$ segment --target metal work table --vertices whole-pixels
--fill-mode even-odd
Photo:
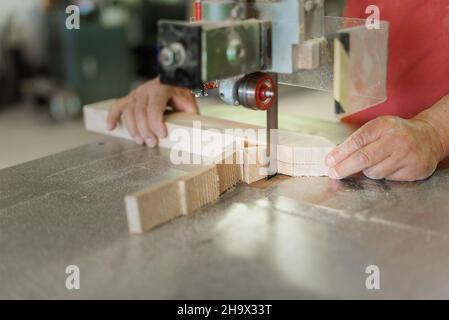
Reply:
[[[397,183],[373,181],[358,176],[345,181],[335,181],[325,178],[289,178],[264,189],[240,185],[226,193],[219,202],[199,210],[195,215],[182,217],[141,236],[130,236],[128,232],[123,199],[126,194],[143,189],[155,182],[183,174],[189,167],[174,167],[168,160],[169,150],[144,148],[120,139],[101,138],[99,142],[0,171],[0,298],[243,298],[297,299],[302,298],[449,298],[449,169],[442,168],[428,181],[416,183]],[[318,126],[322,132],[341,140],[348,131],[337,129],[335,124],[324,125],[298,120],[302,129],[312,133]],[[68,291],[65,286],[67,265],[79,265],[81,276],[81,290]],[[367,290],[365,269],[369,264],[380,267],[381,290]]]

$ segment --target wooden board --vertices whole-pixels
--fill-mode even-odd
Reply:
[[[125,201],[128,225],[129,232],[135,234],[140,234],[153,228],[169,221],[182,215],[181,196],[177,180],[160,184],[130,195],[125,197]]]
[[[217,201],[224,188],[220,188],[220,177],[227,179],[224,184],[227,187],[231,185],[231,181],[228,177],[229,171],[224,176],[218,173],[217,165],[209,165],[179,178],[153,186],[149,188],[126,196],[125,201],[129,231],[131,234],[141,234],[158,226],[183,215],[188,215],[193,213],[197,210],[206,205]],[[240,176],[238,181],[232,180],[234,185],[240,181]]]
[[[214,158],[222,154],[223,150],[236,142],[242,145],[247,140],[256,145],[264,142],[261,134],[261,141],[257,141],[257,137],[247,136],[245,130],[255,131],[261,128],[232,121],[222,120],[215,118],[188,113],[170,113],[165,115],[165,121],[168,131],[168,137],[159,140],[159,146],[187,152],[196,155],[204,155],[203,150],[207,149],[210,142],[219,139],[223,142],[221,148],[216,149],[214,153],[207,154],[207,157]],[[123,124],[119,123],[113,131],[108,131],[106,121],[108,112],[115,100],[108,100],[102,102],[86,106],[83,109],[85,126],[86,130],[115,137],[131,140],[133,140]],[[200,146],[193,147],[192,141],[185,139],[185,142],[179,138],[184,137],[191,137],[193,139],[200,134],[202,135],[202,142]],[[242,129],[239,131],[233,131],[238,134],[236,137],[225,134],[228,129]]]
[[[178,181],[179,191],[179,199],[181,203],[181,212],[186,215],[192,213],[196,210],[206,205],[216,201],[220,195],[219,178],[217,168],[214,164],[211,166],[207,166],[199,170],[181,177]]]
[[[241,163],[242,181],[248,184],[264,179],[267,176],[266,171],[267,158],[266,155],[266,147],[246,147],[240,154],[242,159]]]
[[[238,163],[237,155],[236,151],[227,157],[223,157],[223,161],[216,164],[219,183],[219,190],[221,194],[233,187],[242,181],[242,176],[241,167]]]
[[[180,216],[190,214],[204,206],[218,200],[220,195],[242,181],[249,184],[262,180],[266,177],[265,168],[267,163],[264,128],[199,115],[172,113],[165,117],[169,137],[159,140],[159,146],[175,150],[199,155],[202,168],[172,181],[165,182],[125,197],[127,216],[130,233],[140,234]],[[280,131],[278,149],[278,172],[290,176],[326,176],[328,168],[324,164],[324,157],[334,145],[325,138],[291,132]],[[108,111],[114,100],[84,107],[85,126],[87,130],[125,139],[133,140],[125,128],[119,124],[113,132],[107,130],[106,121]],[[191,140],[201,139],[201,144],[194,144]],[[185,141],[176,138],[191,137]],[[209,148],[218,144],[218,148]]]
[[[265,147],[265,128],[254,126],[233,121],[224,120],[187,113],[173,113],[166,115],[165,119],[168,130],[168,137],[160,140],[159,146],[199,155],[206,159],[214,159],[222,155],[224,149],[234,147],[238,151],[245,146],[256,146]],[[309,165],[309,170],[289,170],[281,173],[296,176],[295,172],[302,172],[302,175],[315,176],[327,175],[322,168],[316,171],[312,170],[310,165],[324,166],[325,155],[336,145],[323,137],[279,130],[278,154],[277,158],[279,163],[300,165]],[[106,125],[107,113],[114,100],[104,102],[87,106],[84,109],[85,125],[87,130],[108,135],[133,140],[121,124],[113,131],[108,131]],[[176,139],[182,136],[191,136],[193,140],[197,135],[202,135],[203,140],[199,146],[194,147],[192,141],[181,142]],[[215,138],[222,141],[221,148],[216,148],[212,151],[208,147]],[[180,135],[178,130],[183,130]],[[201,127],[197,126],[201,122]]]

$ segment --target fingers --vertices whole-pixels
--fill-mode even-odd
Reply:
[[[407,180],[407,176],[405,171],[402,167],[401,169],[396,171],[388,176],[387,179],[391,181],[397,181],[406,182]]]
[[[375,166],[380,163],[391,155],[393,151],[390,144],[388,143],[387,139],[383,138],[367,145],[353,152],[345,159],[329,170],[329,177],[333,179],[343,179],[364,170]]]
[[[140,135],[148,146],[153,147],[157,145],[157,140],[155,136],[151,131],[147,121],[147,99],[146,95],[138,95],[136,98],[135,117],[137,125]]]
[[[390,156],[376,165],[367,169],[363,170],[364,175],[369,178],[375,180],[380,180],[388,178],[390,176],[399,170],[400,170],[404,167],[403,166],[398,160],[396,157]]]
[[[197,114],[199,113],[197,102],[195,98],[192,93],[188,90],[182,89],[175,89],[177,90],[171,101],[170,101],[176,111],[192,113]]]
[[[392,181],[408,182],[424,180],[428,178],[432,175],[433,171],[427,174],[423,175],[417,177],[415,173],[408,168],[405,167],[398,170],[392,174],[386,177],[387,180]]]
[[[150,130],[160,139],[167,137],[167,130],[163,120],[167,102],[166,100],[159,96],[160,97],[155,97],[148,102],[147,111],[147,117],[146,119],[148,123]]]
[[[424,180],[430,177],[436,170],[438,165],[438,161],[423,161],[422,158],[417,158],[413,155],[411,155],[404,160],[404,164],[400,167],[394,172],[385,177],[386,179],[392,181],[400,181],[407,182]]]
[[[116,127],[121,115],[123,115],[123,121],[130,135],[137,143],[141,145],[145,143],[152,148],[158,144],[158,137],[163,138],[167,136],[167,130],[163,120],[163,115],[167,102],[167,95],[158,93],[150,86],[142,86],[126,97],[119,100],[112,107],[108,115],[107,124],[111,131]]]
[[[138,144],[145,143],[152,148],[158,144],[158,140],[167,137],[167,128],[163,121],[164,113],[169,100],[176,111],[198,113],[198,109],[195,98],[189,90],[177,88],[160,84],[159,79],[154,79],[139,87],[126,97],[118,101],[112,107],[108,115],[107,124],[109,130],[113,130],[116,126],[122,114],[123,120],[129,133]]]
[[[124,98],[117,100],[112,106],[108,113],[107,120],[107,128],[110,132],[111,131],[115,129],[124,109],[127,105],[129,100],[128,97],[124,97]]]
[[[432,148],[432,135],[433,129],[419,122],[401,119],[397,117],[384,117],[373,121],[364,126],[340,146],[335,149],[327,156],[326,163],[330,166],[329,177],[336,179],[342,179],[356,173],[363,171],[366,176],[373,179],[385,179],[395,181],[414,181],[426,179],[434,172],[440,160],[440,153],[438,148]],[[434,140],[438,140],[438,136]]]
[[[389,122],[388,118],[380,118],[375,120],[368,123],[362,127],[352,135],[343,143],[332,151],[326,158],[326,164],[330,167],[334,167],[341,162],[350,156],[355,152],[361,149],[380,138],[386,126],[390,124],[386,123]]]
[[[137,144],[141,145],[145,142],[144,141],[140,135],[137,125],[135,115],[135,108],[134,104],[130,104],[123,112],[123,116],[125,124],[126,127],[131,136],[135,141]]]
[[[190,98],[186,98],[182,105],[183,106],[180,111],[197,114],[199,113],[199,110],[196,99],[195,100],[192,96],[191,100]]]

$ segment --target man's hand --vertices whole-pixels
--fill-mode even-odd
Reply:
[[[368,177],[374,179],[385,179],[395,181],[411,181],[424,180],[433,174],[438,164],[444,157],[443,146],[437,130],[428,122],[418,118],[406,120],[397,117],[387,116],[373,120],[362,127],[348,139],[329,154],[326,159],[326,164],[330,167],[329,176],[334,179],[342,179],[362,171]]]
[[[119,100],[114,104],[109,112],[107,122],[109,130],[113,130],[122,116],[127,129],[130,134],[138,144],[146,144],[152,148],[158,144],[158,140],[167,136],[167,129],[163,121],[164,112],[167,105],[171,106],[177,111],[194,113],[198,113],[196,101],[190,90],[160,84],[159,77],[142,85],[125,97]]]

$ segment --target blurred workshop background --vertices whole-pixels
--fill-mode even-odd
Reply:
[[[192,16],[192,1],[176,0],[1,0],[0,5],[0,169],[85,144],[99,139],[98,136],[84,132],[81,116],[82,106],[88,103],[123,96],[138,84],[157,75],[157,56],[156,21],[163,18],[185,20]],[[306,106],[331,103],[331,96],[305,89],[289,89],[295,96],[301,96],[303,108],[292,108],[292,114],[306,113],[314,117],[314,109]],[[64,26],[68,15],[65,10],[71,3],[80,7],[81,26],[80,30],[69,30]],[[326,0],[327,15],[340,15],[344,0]]]

